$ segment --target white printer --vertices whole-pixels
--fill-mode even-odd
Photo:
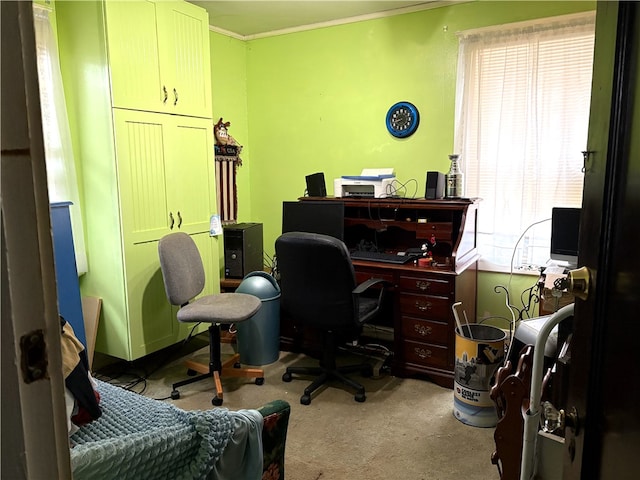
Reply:
[[[394,193],[393,183],[395,179],[394,168],[383,168],[381,169],[363,169],[359,176],[344,176],[334,179],[334,197],[358,197],[381,198],[392,196]]]

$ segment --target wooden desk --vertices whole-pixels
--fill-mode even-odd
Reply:
[[[362,240],[375,243],[386,250],[395,252],[417,247],[435,237],[436,244],[432,249],[435,266],[419,267],[411,263],[401,265],[357,260],[353,262],[358,283],[372,277],[383,278],[390,283],[390,300],[386,314],[379,319],[380,325],[392,327],[394,332],[392,373],[397,376],[426,376],[439,385],[453,388],[455,353],[455,322],[451,307],[456,302],[462,302],[470,322],[476,318],[477,255],[476,244],[477,200],[448,200],[362,199],[305,197],[299,200],[343,201],[345,208],[345,242],[349,248],[355,248]],[[317,334],[310,331],[298,332],[289,319],[281,318],[281,345],[284,350],[302,351],[315,350],[319,347]]]
[[[220,281],[220,289],[221,293],[231,293],[235,291],[239,286],[243,279],[237,279],[233,278],[233,279],[222,278]]]
[[[228,278],[222,277],[220,281],[220,289],[221,293],[233,293],[239,286],[243,280],[243,278]],[[266,266],[262,270],[267,273],[271,273],[271,268]]]

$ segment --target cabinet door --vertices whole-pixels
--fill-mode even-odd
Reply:
[[[147,354],[176,343],[180,338],[180,327],[176,319],[174,310],[167,300],[159,261],[157,241],[132,244],[126,244],[125,249],[125,268],[129,340],[130,358],[139,358]]]
[[[137,358],[174,344],[188,336],[195,324],[178,322],[176,318],[177,307],[171,306],[167,300],[158,255],[158,241],[130,244],[126,248],[126,281],[127,291],[131,358]],[[200,252],[205,270],[205,287],[199,296],[219,293],[219,273],[216,240],[207,232],[192,236]],[[196,334],[205,331],[209,325],[203,324],[192,331]]]
[[[160,63],[157,38],[156,3],[144,1],[117,2],[105,2],[106,28],[112,95],[112,106],[117,107],[151,111],[162,111],[165,107],[165,90],[168,103],[168,86],[162,84],[160,73]]]
[[[209,231],[210,217],[216,210],[215,166],[213,156],[213,128],[210,120],[205,119],[114,109],[117,164],[120,192],[123,233],[125,240],[134,243],[156,240],[173,231],[183,231],[190,234]]]
[[[167,161],[166,144],[171,126],[168,122],[169,116],[145,112],[114,109],[117,166],[123,235],[125,241],[131,244],[157,240],[170,231],[171,221],[165,186],[167,177],[165,166]]]
[[[216,210],[216,188],[212,121],[203,119],[186,117],[171,116],[170,120],[171,124],[167,145],[168,158],[166,164],[166,184],[169,214],[176,220],[172,231],[178,230],[191,234],[209,231],[210,217]]]
[[[211,118],[211,96],[208,15],[207,11],[187,2],[158,2],[158,46],[160,53],[160,66],[163,84],[169,89],[169,98],[166,111],[170,113]]]

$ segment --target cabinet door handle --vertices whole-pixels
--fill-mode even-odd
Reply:
[[[174,106],[177,105],[178,101],[178,93],[176,89],[174,87],[173,91],[175,100],[174,101]]]
[[[167,87],[163,85],[162,90],[163,88],[163,104],[167,104],[166,103],[168,99],[168,93],[166,88]]]
[[[430,302],[423,303],[419,301],[416,301],[415,305],[418,310],[422,311],[426,311],[430,309],[431,309],[432,305]]]
[[[418,325],[420,324],[415,324],[414,327],[416,333],[424,337],[425,336],[431,335],[432,331],[432,327],[428,326]]]
[[[172,212],[169,212],[170,225],[170,229],[172,230],[174,226],[175,221],[173,216]]]
[[[183,221],[181,215],[179,211],[177,212],[178,220],[178,228],[181,228],[182,222]]]
[[[425,291],[429,290],[431,284],[429,281],[419,280],[417,281],[416,282],[416,287],[419,289],[423,291]]]
[[[432,353],[430,350],[416,347],[414,350],[414,351],[418,357],[422,358],[422,359],[431,357]]]

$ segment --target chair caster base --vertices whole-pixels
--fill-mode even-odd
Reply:
[[[361,403],[365,402],[366,398],[366,395],[363,393],[359,393],[354,396],[355,401]]]
[[[223,403],[223,399],[216,396],[214,396],[212,400],[212,405],[215,406],[221,406]]]
[[[302,396],[301,395],[300,402],[303,405],[308,405],[311,403],[311,399],[310,395],[306,395],[306,394]]]
[[[255,380],[255,384],[258,385],[263,385],[265,380],[264,377],[257,377]]]
[[[292,377],[291,373],[287,372],[285,372],[282,377],[282,380],[285,382],[290,382],[292,381]]]
[[[198,373],[196,371],[192,369],[188,369],[187,371],[187,375],[190,376],[194,376]]]
[[[176,400],[180,398],[180,394],[179,391],[175,390],[173,390],[170,395],[171,399]]]

